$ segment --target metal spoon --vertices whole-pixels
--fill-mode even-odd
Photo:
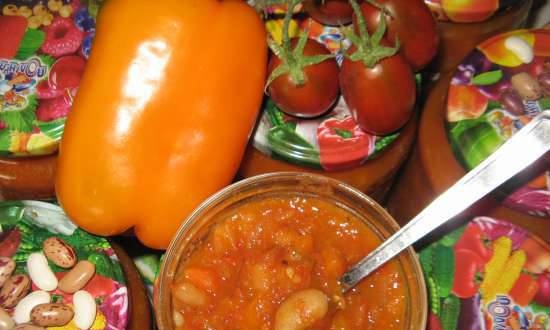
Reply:
[[[541,113],[504,143],[499,149],[468,173],[431,203],[406,225],[345,273],[339,280],[344,293],[353,287],[361,280],[393,257],[447,221],[466,209],[487,194],[545,154],[550,148],[550,109]]]

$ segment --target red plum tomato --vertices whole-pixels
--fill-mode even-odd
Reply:
[[[280,76],[273,81],[268,87],[268,92],[270,97],[277,106],[284,112],[289,115],[298,117],[309,118],[318,116],[328,111],[338,98],[339,92],[339,87],[338,76],[339,70],[337,62],[334,58],[330,58],[322,62],[309,66],[303,68],[305,79],[304,85],[297,85],[288,73]],[[308,39],[303,54],[307,56],[330,54],[329,50],[319,43],[311,39]],[[268,66],[268,75],[281,64],[281,59],[273,55],[270,59]],[[293,49],[298,39],[293,39],[291,42]]]
[[[410,119],[416,98],[416,88],[414,76],[409,65],[400,54],[396,54],[383,59],[372,68],[366,67],[362,61],[352,61],[347,58],[343,61],[339,77],[342,94],[353,116],[363,130],[370,133],[383,136],[394,132],[403,126]]]
[[[305,11],[309,14],[312,19],[324,25],[337,26],[351,23],[353,15],[353,9],[347,0],[305,0],[303,3]]]
[[[430,62],[437,52],[439,41],[437,25],[432,13],[423,0],[377,0],[378,3],[386,8],[390,14],[385,16],[387,25],[386,39],[393,45],[398,38],[401,45],[401,52],[414,71],[418,71],[424,67]],[[364,1],[361,5],[362,12],[367,23],[367,29],[370,31],[375,31],[380,21],[380,10]]]

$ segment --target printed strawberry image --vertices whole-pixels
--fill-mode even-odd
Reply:
[[[16,55],[26,30],[27,26],[27,21],[24,17],[18,16],[0,16],[0,58],[7,59],[13,59]]]

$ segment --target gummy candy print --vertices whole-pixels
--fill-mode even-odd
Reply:
[[[28,156],[50,154],[55,152],[62,134],[65,121],[77,92],[80,79],[90,52],[95,31],[95,20],[101,1],[97,0],[8,0],[0,2],[0,79],[0,156],[7,157]]]

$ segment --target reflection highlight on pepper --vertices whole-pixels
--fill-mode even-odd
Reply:
[[[123,97],[121,105],[121,109],[118,115],[116,130],[118,135],[124,134],[132,125],[132,120],[143,110],[155,93],[162,85],[161,81],[165,75],[166,66],[171,56],[171,51],[165,40],[150,40],[142,43],[137,50],[135,59],[129,68],[127,73],[126,80],[123,92]]]

